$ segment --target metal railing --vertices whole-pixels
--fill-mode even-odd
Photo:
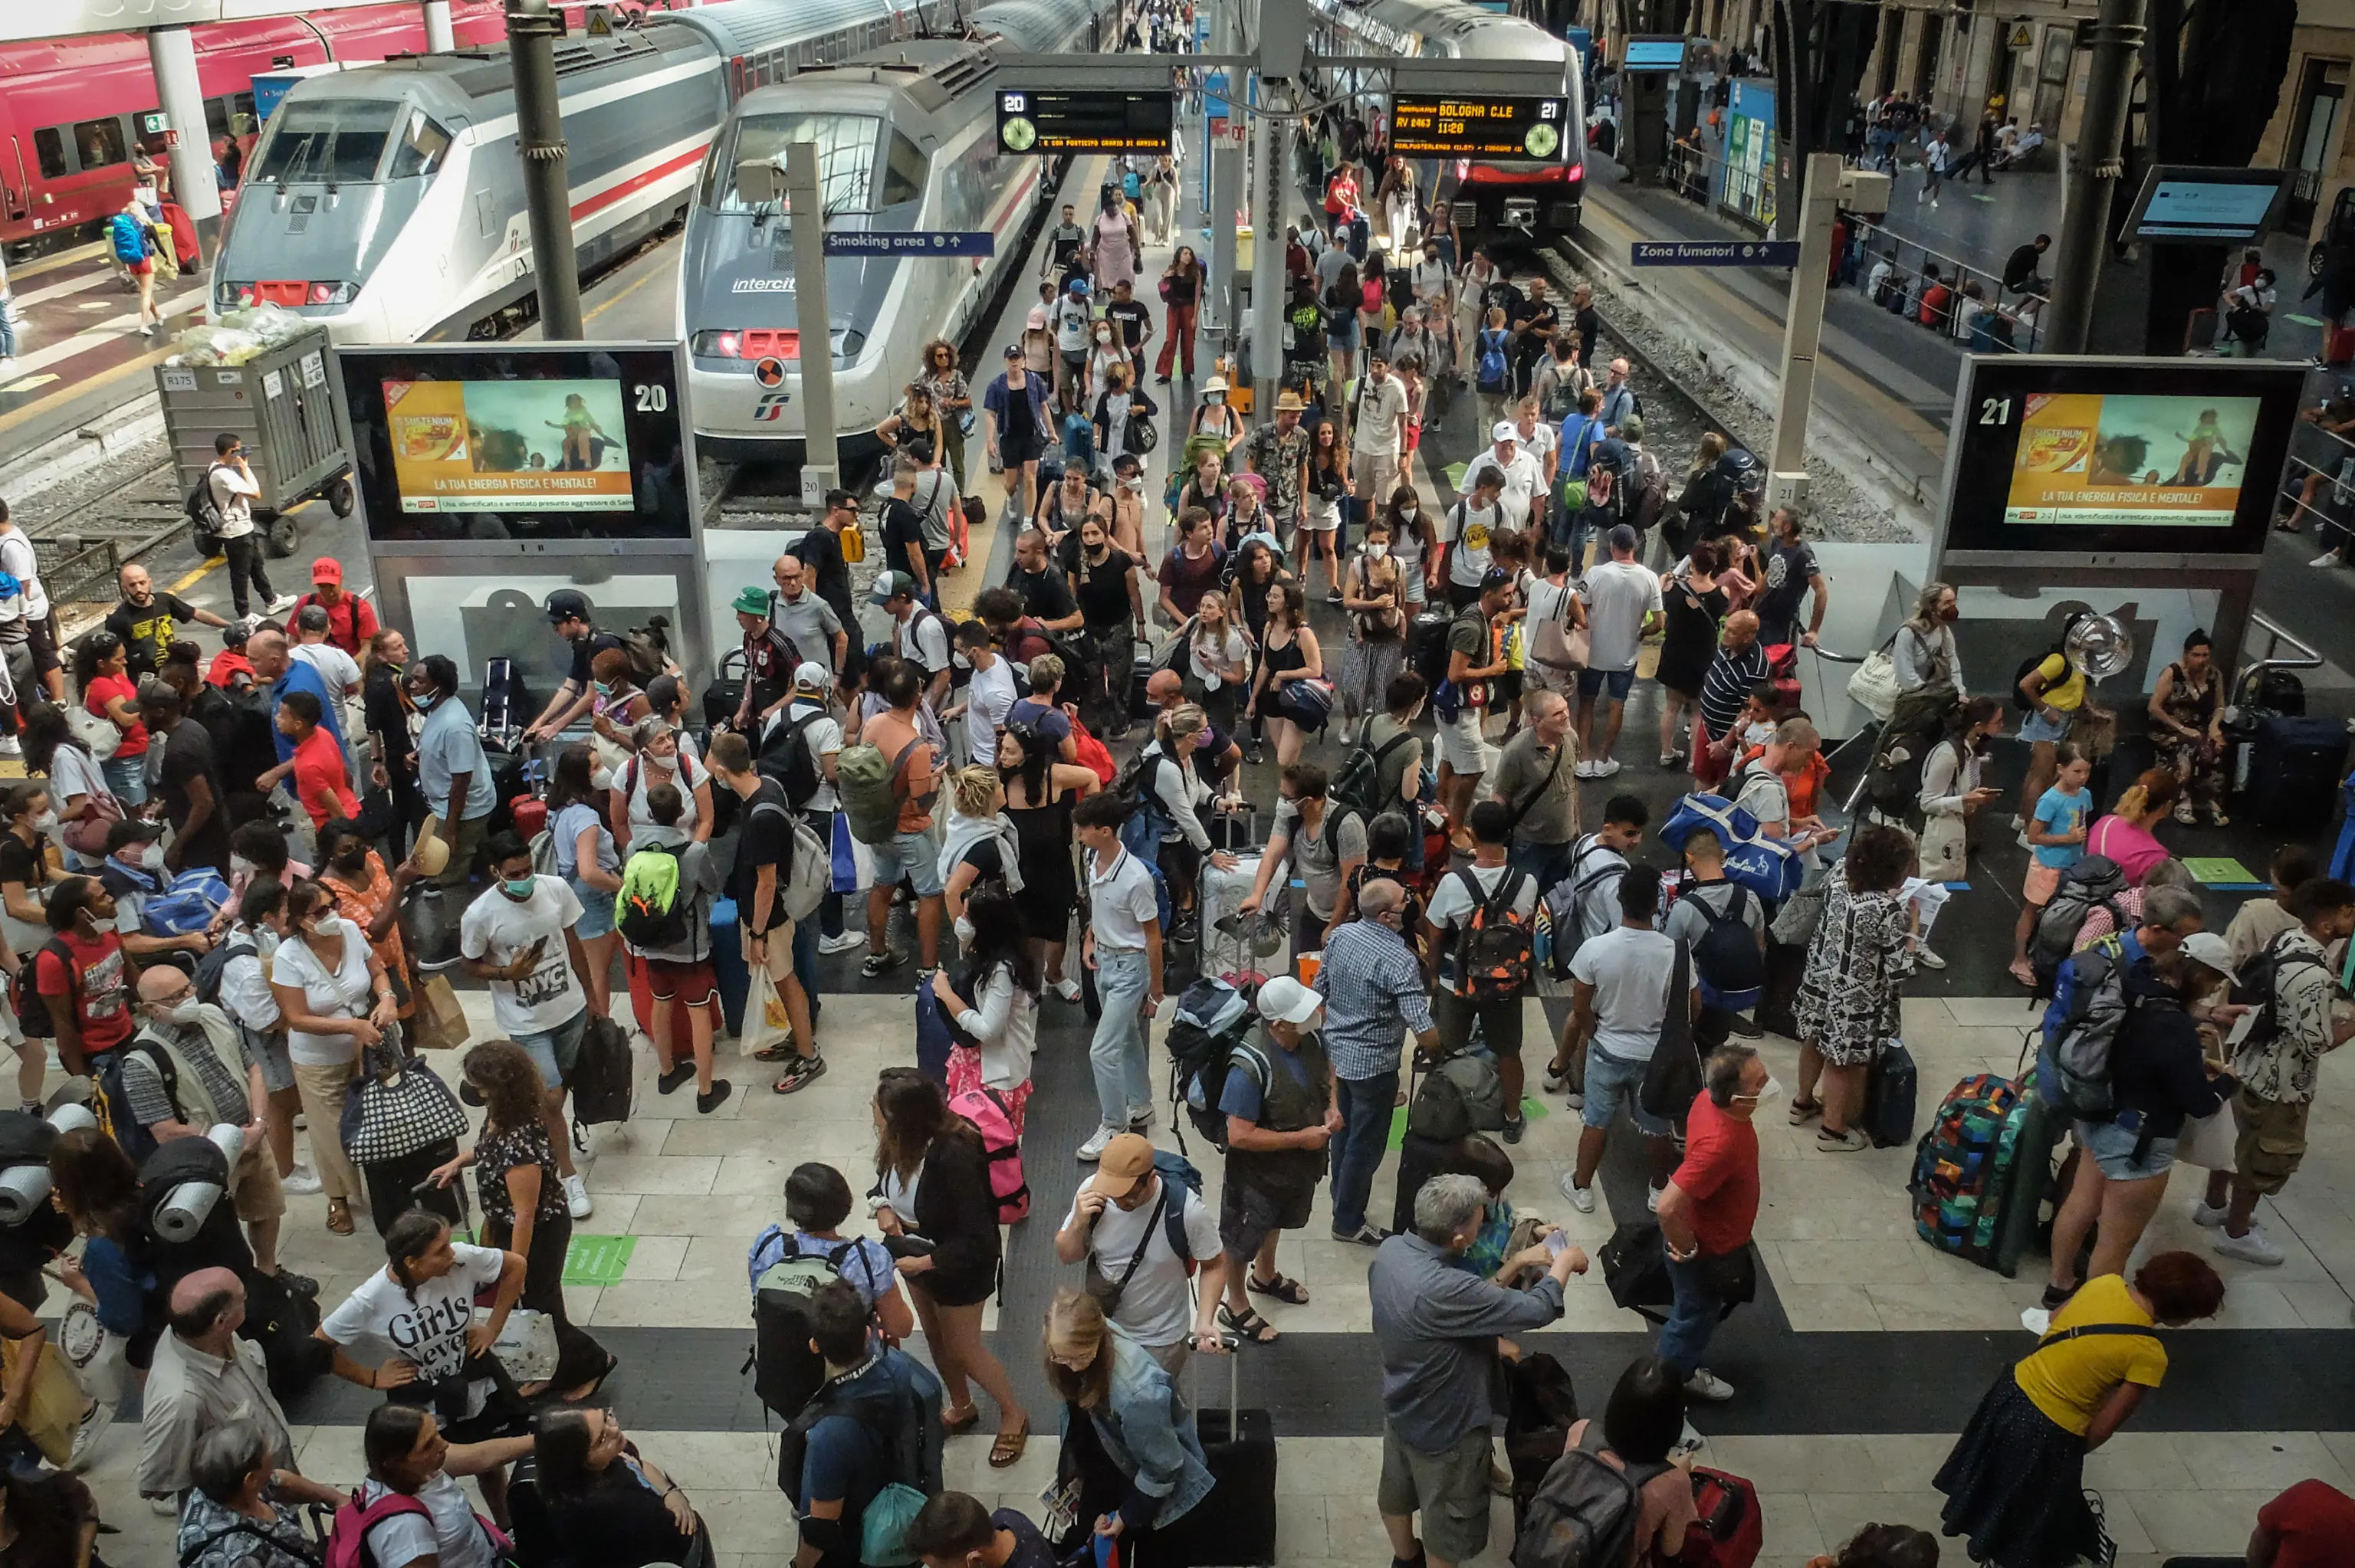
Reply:
[[[2265,635],[2265,655],[2244,664],[2234,685],[2235,703],[2253,697],[2265,673],[2272,670],[2294,671],[2320,669],[2326,662],[2322,654],[2261,612],[2252,610],[2249,619],[2249,636],[2252,642],[2259,631]],[[2296,656],[2282,657],[2278,651],[2285,643],[2298,651]]]
[[[2320,462],[2296,450],[2296,441],[2285,469],[2282,494],[2294,519],[2302,524],[2309,514],[2317,524],[2317,539],[2329,554],[2346,549],[2348,538],[2333,545],[2330,535],[2334,533],[2355,539],[2355,440],[2321,426],[2318,418],[2307,418],[2318,435],[2333,444]]]
[[[2004,290],[1999,273],[1934,249],[1866,219],[1850,217],[1849,258],[1843,258],[1843,271],[1854,270],[1859,287],[1872,303],[1928,329],[1940,332],[1968,350],[1977,353],[2036,352],[2041,344],[2045,294],[2038,287],[2017,292]],[[1947,298],[1934,304],[1931,322],[1923,322],[1923,299],[1936,284],[1947,288]],[[1957,311],[1965,302],[1978,305],[1966,332],[1956,333]],[[1979,292],[1974,301],[1969,291],[1975,285]]]

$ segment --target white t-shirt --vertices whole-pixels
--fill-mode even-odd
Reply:
[[[1560,439],[1557,429],[1540,419],[1530,432],[1519,438],[1520,451],[1531,459],[1541,482],[1546,471],[1547,460],[1559,446]]]
[[[1570,972],[1575,980],[1594,986],[1596,1027],[1592,1047],[1622,1062],[1648,1061],[1656,1049],[1666,1014],[1667,990],[1672,976],[1676,942],[1660,932],[1621,926],[1582,942],[1570,962]]]
[[[1477,587],[1492,564],[1490,542],[1496,530],[1504,525],[1505,509],[1501,503],[1483,510],[1467,498],[1448,508],[1443,523],[1444,542],[1452,546],[1448,552],[1448,574],[1451,583],[1466,587]],[[1477,533],[1476,543],[1465,537]]]
[[[21,528],[12,526],[0,533],[0,568],[17,577],[22,588],[24,615],[35,620],[46,620],[49,609],[49,601],[38,574],[37,560],[33,544]]]
[[[1534,459],[1527,449],[1518,448],[1510,463],[1499,461],[1492,446],[1465,467],[1459,487],[1459,494],[1469,498],[1482,472],[1494,471],[1503,474],[1505,482],[1497,503],[1506,525],[1518,530],[1526,528],[1535,499],[1544,487],[1542,459]]]
[[[696,792],[710,777],[688,746],[685,735],[679,737],[680,748],[668,782],[680,792],[682,811],[674,827],[691,835],[700,817]],[[628,760],[613,774],[613,784],[626,787],[627,821],[634,833],[654,824],[647,796],[657,780],[642,756]]]
[[[966,689],[964,716],[969,754],[973,760],[986,766],[995,766],[997,732],[1018,697],[1011,661],[1001,656],[996,659],[988,670],[975,669]]]
[[[428,1510],[431,1519],[405,1511],[382,1520],[369,1532],[367,1545],[378,1568],[401,1568],[426,1557],[438,1557],[440,1568],[494,1568],[495,1560],[489,1540],[466,1495],[445,1471],[426,1483],[416,1495]],[[365,1480],[361,1495],[364,1507],[381,1499],[391,1489],[378,1480]]]
[[[1590,669],[1607,672],[1632,669],[1637,661],[1646,620],[1663,609],[1658,578],[1638,564],[1614,559],[1591,567],[1580,587],[1580,596],[1588,609],[1591,647]]]
[[[1141,1237],[1147,1237],[1135,1273],[1129,1277],[1113,1320],[1148,1349],[1171,1345],[1186,1339],[1193,1319],[1188,1277],[1182,1261],[1170,1250],[1166,1216],[1156,1218],[1156,1199],[1147,1199],[1132,1212],[1108,1203],[1098,1216],[1090,1237],[1090,1248],[1099,1271],[1117,1282],[1126,1271]],[[1182,1201],[1181,1224],[1189,1254],[1194,1260],[1206,1260],[1220,1255],[1219,1214],[1203,1198],[1180,1186],[1161,1181],[1172,1204]],[[1063,1222],[1068,1226],[1079,1212],[1075,1199]]]
[[[490,980],[496,1026],[508,1036],[546,1033],[568,1022],[585,1010],[589,1001],[573,970],[566,935],[584,913],[578,897],[561,878],[537,875],[532,896],[519,903],[496,885],[477,897],[466,909],[461,923],[461,952],[466,959],[503,967],[536,940],[544,940],[537,967],[520,981]]]
[[[349,653],[329,642],[295,644],[289,649],[289,657],[310,665],[318,674],[330,692],[340,698],[358,689],[362,677],[358,665]]]
[[[1356,450],[1362,456],[1398,457],[1401,450],[1400,430],[1407,405],[1407,395],[1403,383],[1393,374],[1376,384],[1369,376],[1362,380],[1359,397]],[[1370,504],[1380,505],[1387,503],[1387,496],[1369,498]]]
[[[303,991],[307,1012],[321,1017],[365,1017],[373,1005],[372,980],[368,966],[370,950],[364,932],[356,924],[339,917],[343,945],[341,965],[331,974],[316,954],[298,937],[281,941],[270,968],[272,983]],[[293,1064],[327,1067],[352,1062],[357,1047],[350,1035],[315,1034],[290,1029],[288,1035],[289,1054]]]
[[[476,1294],[495,1288],[501,1275],[504,1256],[501,1251],[453,1241],[455,1266],[447,1274],[406,1289],[380,1267],[368,1276],[321,1325],[324,1334],[341,1347],[366,1337],[385,1342],[396,1355],[416,1366],[420,1384],[456,1376],[466,1368],[466,1336]],[[470,1417],[482,1410],[493,1380],[485,1376],[469,1385],[466,1409]]]
[[[232,464],[216,461],[208,471],[207,482],[222,524],[218,532],[221,538],[244,536],[254,531],[250,502],[261,492],[257,482],[247,477]]]
[[[1761,762],[1747,766],[1734,779],[1740,789],[1734,803],[1756,818],[1762,829],[1774,826],[1788,827],[1790,810],[1787,786],[1783,778]]]
[[[1480,890],[1480,903],[1496,895],[1501,878],[1514,869],[1508,865],[1484,867],[1476,866],[1453,869],[1442,877],[1426,907],[1426,919],[1443,937],[1443,954],[1453,942],[1452,930],[1474,912],[1476,902],[1457,870],[1467,871]],[[1525,920],[1533,917],[1540,891],[1536,877],[1523,874],[1512,909]],[[1452,975],[1452,955],[1443,966],[1443,975]],[[1452,991],[1455,984],[1451,977],[1444,981]]]

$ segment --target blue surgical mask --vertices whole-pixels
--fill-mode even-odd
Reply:
[[[528,899],[536,890],[537,875],[516,880],[506,880],[502,883],[503,891],[509,896],[519,901]]]
[[[611,696],[613,690],[612,683],[602,681],[592,681],[592,685],[597,694],[601,696]]]
[[[429,711],[439,703],[440,697],[439,693],[411,693],[412,705],[421,712]]]

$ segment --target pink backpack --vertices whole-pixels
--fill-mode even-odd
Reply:
[[[1007,1107],[996,1091],[982,1086],[962,1092],[948,1100],[948,1109],[972,1123],[979,1132],[986,1153],[991,1188],[996,1200],[998,1223],[1014,1224],[1028,1216],[1031,1200],[1023,1170],[1020,1150]]]
[[[375,1568],[376,1559],[366,1543],[368,1533],[378,1522],[400,1514],[415,1514],[432,1519],[429,1508],[417,1497],[389,1491],[371,1504],[362,1504],[362,1493],[357,1490],[334,1512],[326,1544],[324,1568]],[[495,1558],[505,1559],[512,1552],[512,1542],[496,1525],[477,1513],[475,1518],[491,1542]]]

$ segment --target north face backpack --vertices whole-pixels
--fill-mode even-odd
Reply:
[[[1633,1555],[1643,1485],[1670,1467],[1666,1464],[1625,1464],[1624,1468],[1605,1460],[1601,1422],[1590,1422],[1579,1444],[1562,1452],[1529,1499],[1515,1537],[1510,1559],[1513,1568],[1622,1568]]]
[[[624,865],[616,901],[616,927],[626,941],[640,948],[675,948],[689,938],[686,899],[681,896],[681,861],[685,847],[674,844],[653,844],[634,850]]]
[[[1475,905],[1456,927],[1453,949],[1458,993],[1472,1001],[1514,1001],[1527,992],[1531,976],[1531,930],[1529,919],[1514,911],[1520,889],[1529,880],[1527,874],[1509,869],[1500,877],[1493,893],[1484,895],[1469,867],[1457,872]]]
[[[819,1287],[845,1277],[843,1263],[858,1246],[856,1239],[841,1242],[822,1252],[802,1252],[798,1237],[772,1225],[754,1243],[755,1258],[773,1244],[779,1250],[777,1260],[762,1269],[753,1286],[754,1340],[746,1363],[752,1372],[754,1393],[764,1407],[790,1422],[826,1379],[822,1359],[812,1346],[809,1307]]]

